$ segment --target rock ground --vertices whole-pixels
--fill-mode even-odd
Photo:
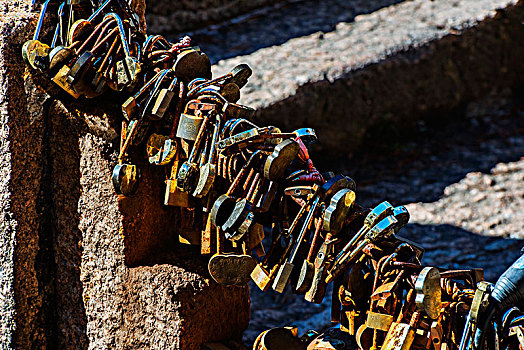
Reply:
[[[420,0],[407,1],[379,0],[369,1],[342,2],[334,0],[312,1],[296,3],[269,14],[231,25],[226,24],[197,37],[202,42],[201,46],[204,52],[209,52],[214,59],[220,58],[215,67],[216,74],[223,74],[239,63],[247,63],[254,68],[254,74],[245,90],[241,102],[256,108],[262,108],[295,94],[300,86],[311,82],[325,80],[332,82],[349,71],[380,61],[396,52],[422,46],[432,41],[474,26],[485,18],[494,15],[496,10],[517,3],[510,0],[457,0],[444,2]],[[237,57],[224,59],[232,54]]]
[[[333,160],[324,163],[321,167],[335,169],[355,178],[357,185],[357,201],[367,206],[373,206],[386,199],[395,205],[406,204],[411,216],[410,224],[398,234],[423,245],[426,250],[423,260],[423,264],[450,268],[477,267],[484,268],[486,280],[494,281],[519,255],[524,243],[524,106],[517,98],[522,96],[521,92],[498,94],[470,104],[460,112],[464,118],[444,123],[440,119],[432,124],[420,125],[417,133],[399,135],[395,140],[387,139],[385,145],[366,145],[363,151],[348,161]],[[283,295],[272,292],[262,293],[253,285],[250,292],[252,304],[250,325],[243,338],[249,345],[260,332],[271,327],[294,324],[299,325],[299,333],[311,328],[318,330],[330,326],[330,298],[326,297],[322,305],[311,304],[287,290]]]

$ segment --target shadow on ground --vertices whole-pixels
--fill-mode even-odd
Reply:
[[[518,93],[512,97],[492,97],[498,101],[483,101],[482,105],[472,103],[448,116],[420,122],[416,130],[397,130],[394,125],[383,125],[369,134],[361,149],[353,158],[346,161],[333,159],[319,163],[323,158],[317,154],[313,156],[319,169],[334,169],[355,179],[357,186],[357,199],[360,204],[371,207],[386,199],[397,205],[415,202],[432,202],[438,200],[446,187],[464,178],[467,173],[474,172],[488,173],[496,164],[514,162],[524,155],[524,104],[517,99]]]
[[[383,7],[402,2],[402,0],[343,1],[331,0],[316,1],[312,0],[292,1],[261,9],[247,16],[240,17],[221,24],[211,26],[204,29],[188,33],[193,39],[211,59],[214,64],[222,59],[249,54],[259,49],[281,44],[291,39],[308,35],[317,32],[324,33],[334,31],[338,22],[353,22],[356,16],[373,12]],[[184,34],[167,35],[173,41]]]

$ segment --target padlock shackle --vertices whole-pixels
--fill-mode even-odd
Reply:
[[[232,73],[228,73],[224,75],[196,86],[188,92],[188,98],[189,98],[200,90],[216,84],[227,79],[232,77],[233,75]]]
[[[158,42],[165,44],[163,48],[164,50],[168,50],[172,45],[164,36],[160,35],[149,35],[143,45],[143,49],[144,53],[146,53]]]
[[[109,50],[105,56],[98,70],[98,72],[102,72],[101,73],[105,70],[106,65],[107,65],[112,54],[118,44],[118,38],[115,38]]]
[[[172,69],[165,69],[160,72],[160,75],[156,81],[152,91],[151,92],[148,99],[147,100],[142,111],[142,115],[141,118],[145,118],[145,116],[154,98],[157,94],[160,87],[163,81],[166,76],[171,70]]]
[[[111,22],[115,20],[112,18],[107,18],[109,19],[104,19],[101,23],[97,25],[93,31],[89,36],[76,51],[77,55],[79,55],[84,51],[87,46],[96,36],[96,35],[101,36],[106,27],[103,26],[107,24],[106,28],[108,26],[110,21]],[[98,42],[98,37],[97,40],[95,43]],[[100,35],[99,34],[101,31]]]
[[[216,118],[215,124],[214,126],[214,130],[211,143],[209,156],[208,157],[208,163],[210,163],[214,164],[215,162],[216,156],[218,152],[216,152],[216,145],[218,141],[220,131],[221,123],[221,119],[219,115],[217,113]]]
[[[55,48],[58,37],[62,29],[61,22],[61,18],[64,14],[64,10],[65,2],[63,2],[59,7],[58,12],[58,16],[60,19],[57,24],[50,48],[52,49]],[[62,46],[66,44],[62,42]]]
[[[256,158],[260,155],[261,155],[261,151],[257,150],[252,154],[248,160],[243,166],[228,189],[226,193],[226,195],[230,196],[237,186],[241,179],[244,175],[246,171],[251,165]]]
[[[292,264],[299,249],[301,244],[304,239],[307,230],[310,225],[312,218],[313,220],[313,215],[317,207],[320,197],[318,196],[317,195],[305,219],[301,230],[298,237],[295,245],[288,260],[288,262]]]
[[[104,20],[108,18],[113,18],[116,20],[120,36],[122,42],[122,46],[124,51],[125,58],[132,57],[127,40],[127,39],[123,22],[121,18],[118,14],[112,12],[110,13],[109,13],[104,16]]]
[[[33,36],[33,40],[38,40],[39,35],[43,24],[48,5],[51,0],[48,0],[43,3],[37,24],[36,29],[35,27],[35,32]]]
[[[324,203],[322,203],[320,208],[321,214],[315,226],[315,230],[312,237],[309,251],[306,260],[307,262],[311,262],[312,259],[315,254],[315,250],[320,233],[325,213],[326,208]]]
[[[91,53],[95,54],[96,55],[97,54],[99,49],[103,47],[103,45],[109,41],[114,35],[118,30],[118,28],[113,28],[107,35],[100,40],[101,37],[100,36],[95,44],[95,46],[91,49]]]
[[[90,17],[86,20],[91,23],[107,6],[112,0],[106,0]]]

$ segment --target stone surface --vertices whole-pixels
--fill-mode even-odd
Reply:
[[[287,130],[307,125],[316,129],[323,148],[344,156],[354,152],[365,136],[380,124],[393,123],[399,128],[411,127],[415,121],[454,109],[489,92],[493,86],[515,86],[524,80],[523,51],[524,29],[521,24],[523,9],[522,2],[503,0],[481,0],[434,1],[416,0],[394,4],[368,14],[359,15],[351,22],[340,22],[330,33],[318,32],[304,37],[292,38],[285,43],[257,50],[250,54],[222,60],[214,66],[214,73],[219,76],[241,62],[249,63],[254,72],[240,102],[258,108],[257,119],[261,124],[274,124]],[[241,45],[251,38],[246,32],[243,41],[228,40],[227,35],[221,40]]]
[[[0,349],[58,348],[63,349],[199,349],[202,342],[240,339],[249,319],[249,298],[247,288],[227,288],[218,285],[209,278],[204,260],[177,243],[177,210],[161,206],[164,187],[162,172],[146,168],[144,182],[136,196],[128,199],[118,199],[109,178],[116,161],[121,116],[120,106],[125,96],[116,94],[97,99],[95,103],[73,100],[38,72],[29,71],[22,62],[20,53],[23,42],[29,38],[36,22],[36,14],[29,12],[28,3],[0,1],[1,20],[0,25],[0,163],[3,175],[0,184],[1,231],[0,236]],[[138,165],[142,161],[137,151]]]

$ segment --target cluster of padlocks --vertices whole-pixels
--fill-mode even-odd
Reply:
[[[166,205],[180,208],[182,217],[201,215],[200,220],[190,219],[191,233],[180,233],[184,241],[200,245],[202,254],[210,254],[209,273],[216,282],[225,285],[246,285],[251,279],[263,292],[270,288],[282,293],[288,284],[292,292],[314,303],[322,303],[328,283],[334,283],[331,320],[340,324],[340,329],[355,337],[361,349],[465,349],[472,346],[479,313],[486,303],[491,284],[484,282],[482,270],[450,270],[420,265],[424,249],[396,235],[410,220],[406,208],[383,202],[370,210],[356,204],[356,183],[347,176],[318,172],[309,156],[308,148],[318,140],[313,129],[305,128],[286,133],[274,126],[261,127],[251,122],[255,110],[237,103],[252,71],[249,66],[241,63],[224,76],[212,78],[210,59],[186,37],[173,44],[161,35],[146,35],[140,31],[138,18],[125,0],[69,0],[64,2],[47,0],[43,4],[34,38],[25,43],[22,50],[24,60],[31,67],[47,74],[50,79],[74,98],[96,98],[110,89],[123,95],[120,153],[111,178],[116,194],[130,197],[140,185],[140,169],[132,163],[132,153],[145,148],[150,165],[168,169],[165,193],[158,196]],[[336,349],[343,348],[311,331],[299,339],[293,328],[278,328],[261,333],[253,349]],[[38,39],[45,19],[52,20],[51,8],[57,8],[56,27],[49,45]],[[263,242],[268,232],[269,250],[265,251]],[[514,339],[517,331],[510,335],[508,326],[507,338]]]

